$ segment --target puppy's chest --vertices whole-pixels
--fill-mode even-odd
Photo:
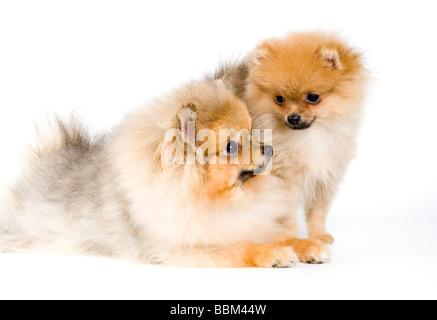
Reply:
[[[279,139],[274,146],[275,151],[274,168],[277,174],[289,180],[295,180],[300,179],[316,181],[328,181],[334,176],[343,171],[342,166],[346,166],[351,153],[345,146],[347,145],[346,138],[317,130],[309,131],[305,132],[291,132],[287,137]],[[351,144],[350,148],[354,148]]]

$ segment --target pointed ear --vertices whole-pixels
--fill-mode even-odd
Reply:
[[[343,69],[343,68],[337,49],[333,48],[323,47],[317,51],[320,58],[324,61],[326,65],[335,69],[339,69],[339,70]]]
[[[196,111],[195,113],[196,108],[193,104],[189,103],[189,104],[183,107],[177,114],[178,129],[181,131],[181,135],[182,139],[185,143],[195,144],[195,134],[196,136],[195,127],[195,122],[197,115]]]
[[[253,50],[249,55],[247,59],[247,63],[251,66],[256,66],[263,62],[263,61],[268,59],[271,55],[273,51],[268,43],[263,43]]]

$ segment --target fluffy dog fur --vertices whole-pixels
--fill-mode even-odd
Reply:
[[[273,163],[274,174],[284,180],[288,184],[287,196],[293,204],[289,209],[289,214],[284,223],[293,234],[297,234],[296,214],[299,208],[304,208],[309,236],[330,244],[335,240],[328,232],[325,225],[326,216],[348,165],[355,155],[356,139],[362,112],[362,103],[366,88],[367,74],[358,52],[349,46],[335,34],[320,32],[293,33],[282,39],[270,39],[263,42],[241,63],[225,65],[213,76],[218,79],[223,79],[233,90],[235,94],[247,102],[254,124],[254,128],[273,129],[273,145],[275,152]],[[315,100],[319,95],[319,99],[314,103],[307,99]],[[299,116],[294,120],[289,118]]]
[[[222,81],[208,80],[189,84],[131,114],[111,133],[91,138],[77,121],[55,121],[49,134],[43,135],[21,179],[9,192],[8,200],[0,209],[0,252],[18,252],[41,251],[105,255],[149,263],[184,266],[255,267],[287,267],[295,265],[299,259],[304,262],[321,263],[329,260],[329,250],[322,244],[313,240],[300,240],[291,235],[281,222],[289,207],[283,182],[272,175],[248,176],[244,174],[258,168],[260,160],[264,163],[270,161],[271,156],[261,154],[262,146],[252,156],[249,164],[236,164],[186,163],[189,148],[196,149],[200,146],[188,138],[190,131],[189,122],[195,121],[195,133],[206,128],[216,132],[220,129],[251,130],[252,122],[245,104],[234,96]],[[229,141],[216,141],[219,152],[207,156],[221,159]],[[184,152],[166,154],[171,143],[175,144]],[[166,141],[165,135],[171,129],[179,133],[172,141]]]

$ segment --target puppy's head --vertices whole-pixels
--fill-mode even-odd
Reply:
[[[361,101],[366,77],[359,54],[345,44],[336,35],[318,32],[292,34],[283,39],[271,39],[260,44],[248,57],[249,75],[247,98],[254,107],[254,113],[271,113],[280,123],[294,130],[301,130],[309,128],[314,123],[318,121],[326,121],[351,112],[351,109]]]
[[[246,105],[229,91],[221,81],[213,81],[200,83],[187,87],[182,105],[176,116],[174,125],[178,133],[174,140],[165,139],[171,141],[175,148],[166,148],[170,159],[177,159],[180,168],[184,169],[184,177],[193,187],[198,189],[198,193],[217,199],[228,194],[235,189],[240,190],[268,168],[271,162],[273,151],[271,146],[263,145],[256,139],[252,139],[252,122]]]

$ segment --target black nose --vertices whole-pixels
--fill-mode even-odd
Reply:
[[[296,114],[292,114],[288,116],[287,120],[290,125],[294,125],[294,126],[299,124],[301,121],[301,116]]]
[[[264,145],[264,148],[262,150],[263,155],[265,155],[269,157],[272,157],[273,155],[273,147],[270,145]]]

